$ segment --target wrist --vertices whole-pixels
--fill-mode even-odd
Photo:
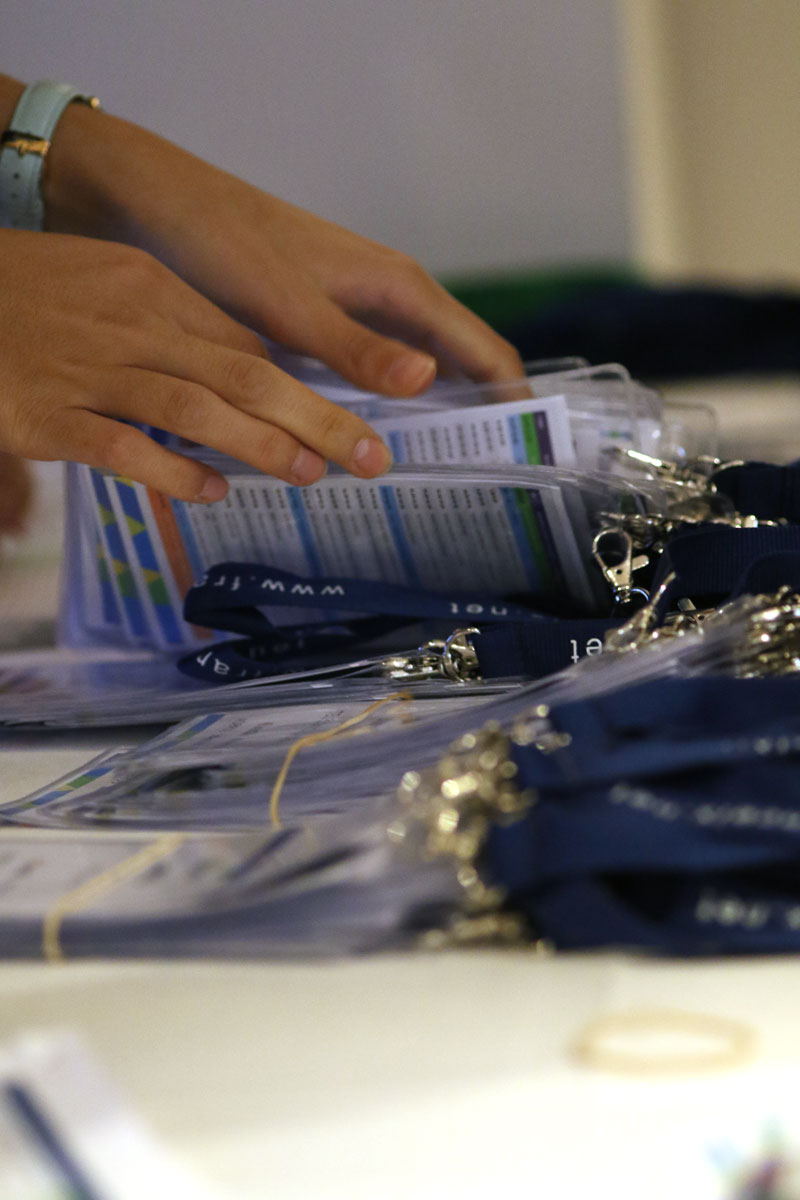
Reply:
[[[65,113],[52,146],[43,187],[47,230],[55,232],[76,234],[141,245],[163,199],[164,173],[159,167],[161,139],[132,123],[103,112],[91,112],[75,104]]]
[[[62,114],[54,133],[48,153],[42,165],[41,192],[45,211],[44,226],[48,231],[103,235],[103,229],[111,227],[115,222],[113,197],[106,183],[113,174],[116,164],[108,162],[108,127],[113,126],[115,119],[81,104],[69,104]],[[0,132],[9,128],[26,85],[10,76],[0,74]]]
[[[65,111],[77,101],[94,110],[99,108],[98,98],[82,94],[69,84],[46,80],[38,81],[21,90],[16,82],[3,76],[0,98],[3,119],[7,122],[0,139],[0,215],[3,224],[13,229],[40,231],[45,227],[44,182],[53,136]],[[7,113],[10,100],[15,92],[20,96],[9,117]]]
[[[103,114],[90,112],[75,104],[64,113],[50,151],[42,185],[42,193],[45,206],[45,228],[49,231],[103,237],[113,221],[113,203],[107,183],[115,167],[108,162],[107,133],[105,126],[114,119]]]

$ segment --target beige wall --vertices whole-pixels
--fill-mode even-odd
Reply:
[[[725,279],[800,282],[800,0],[619,0],[628,117],[634,242],[639,260],[659,274],[704,276]]]

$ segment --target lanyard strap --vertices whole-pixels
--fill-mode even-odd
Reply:
[[[377,654],[388,633],[404,628],[404,623],[366,618],[343,625],[307,625],[259,632],[256,637],[224,641],[200,649],[178,660],[177,666],[184,674],[208,682],[227,683],[292,674],[313,673],[347,664],[373,653]]]
[[[308,626],[259,635],[255,638],[220,642],[193,652],[177,662],[182,672],[195,678],[225,683],[295,674],[332,673],[339,667],[344,674],[359,661],[413,655],[424,642],[448,637],[454,627],[430,622],[386,628],[384,621],[368,629],[368,619],[361,626],[323,627]],[[620,624],[610,620],[562,620],[545,616],[534,622],[487,626],[469,634],[481,680],[539,677],[560,670],[584,656],[602,652],[604,634]]]
[[[619,620],[558,618],[538,613],[512,602],[479,594],[443,594],[394,585],[341,578],[309,579],[284,571],[243,563],[223,563],[211,568],[202,584],[195,585],[186,596],[185,617],[192,623],[249,634],[251,638],[222,642],[187,655],[178,664],[183,672],[199,679],[229,682],[341,667],[366,656],[412,651],[424,640],[446,636],[463,625],[479,630],[471,636],[482,678],[537,677],[561,669],[585,655],[601,652],[605,633],[619,624]],[[276,603],[286,607],[312,608],[338,618],[342,611],[371,614],[319,625],[308,624],[275,628],[261,608]],[[395,638],[393,646],[385,640],[388,634]]]
[[[541,616],[525,606],[480,593],[443,593],[388,583],[339,577],[309,578],[271,567],[245,563],[225,562],[211,567],[202,583],[194,585],[186,595],[184,614],[188,622],[212,628],[258,633],[274,627],[263,609],[273,607],[297,607],[332,613],[380,614],[385,617],[450,621],[452,625],[501,621],[537,621]]]
[[[630,872],[612,876],[575,876],[545,888],[534,887],[513,896],[513,906],[526,915],[532,927],[561,949],[632,948],[666,954],[693,956],[784,953],[800,951],[800,901],[796,863],[787,868],[775,864],[736,873],[709,872],[700,877],[664,872],[655,874]]]
[[[470,638],[476,652],[482,677],[486,679],[521,676],[535,678],[556,672],[586,656],[591,656],[602,652],[605,634],[620,625],[619,619],[566,619],[543,616],[538,622],[485,626]]]
[[[793,677],[747,680],[716,676],[689,679],[659,679],[557,706],[549,716],[547,733],[556,733],[559,750],[544,755],[535,743],[517,749],[515,756],[525,787],[545,787],[564,793],[580,788],[610,785],[619,780],[634,781],[694,772],[723,763],[733,765],[766,758],[780,750],[800,752],[800,679]]]
[[[185,617],[190,623],[246,635],[189,654],[177,663],[184,674],[222,683],[335,668],[372,654],[408,653],[425,641],[448,636],[456,628],[468,626],[482,679],[543,677],[602,650],[605,634],[621,624],[621,617],[573,618],[541,614],[514,602],[478,593],[446,594],[392,584],[335,577],[312,579],[266,566],[232,562],[213,565],[202,583],[194,585],[186,596]],[[800,527],[789,526],[738,529],[711,525],[678,531],[666,545],[654,581],[654,588],[673,575],[662,598],[662,612],[681,597],[718,600],[745,592],[771,591],[786,583],[800,590]],[[326,613],[331,621],[274,627],[268,613],[275,606]]]
[[[768,680],[662,680],[587,701],[554,707],[550,720],[562,736],[562,748],[545,754],[530,745],[514,751],[522,785],[537,788],[537,799],[519,822],[494,825],[484,852],[484,876],[505,889],[510,907],[525,912],[538,932],[563,947],[634,946],[678,953],[765,952],[800,948],[800,790],[796,784],[800,746],[800,679]]]
[[[681,597],[720,599],[749,590],[761,577],[756,573],[748,579],[748,573],[760,560],[775,559],[769,574],[762,577],[773,580],[772,590],[779,585],[775,579],[776,569],[786,571],[779,584],[800,585],[800,527],[786,526],[739,529],[707,524],[699,528],[687,528],[676,533],[666,544],[653,581],[654,591],[673,574],[674,579],[668,584],[662,602],[665,608]]]
[[[784,519],[794,523],[800,523],[800,465],[779,466],[754,462],[727,467],[717,472],[713,479],[715,486],[732,500],[737,512],[754,515],[762,520],[775,520]]]
[[[192,623],[251,635],[248,639],[221,642],[186,656],[177,664],[184,673],[203,679],[229,682],[347,666],[356,657],[413,651],[422,641],[447,636],[461,625],[479,629],[472,637],[482,679],[545,675],[602,649],[604,634],[620,623],[611,619],[563,619],[541,614],[516,603],[477,593],[444,594],[383,583],[339,578],[310,579],[268,567],[239,563],[222,563],[211,568],[203,582],[190,589],[185,604],[185,618]],[[326,612],[332,619],[329,624],[274,627],[263,609],[275,605]],[[371,614],[342,619],[341,613]]]

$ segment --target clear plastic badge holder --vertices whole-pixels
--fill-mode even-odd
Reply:
[[[90,488],[75,489],[83,521],[91,521],[98,532],[105,521],[106,547],[110,529],[123,530],[122,509],[135,502],[135,543],[129,540],[124,561],[109,553],[104,565],[119,607],[143,623],[145,645],[175,652],[220,639],[218,634],[189,627],[182,618],[183,597],[191,584],[218,562],[263,563],[312,580],[331,576],[375,580],[441,592],[445,580],[447,592],[526,596],[533,606],[567,600],[578,612],[603,612],[608,606],[607,587],[592,558],[592,539],[608,512],[618,511],[623,494],[628,506],[657,513],[663,508],[665,492],[659,481],[636,482],[601,473],[525,465],[481,468],[400,466],[376,481],[363,481],[332,472],[321,484],[298,490],[234,463],[204,455],[226,469],[230,485],[229,498],[214,507],[170,501],[131,481],[105,475],[102,482],[114,508],[89,507]],[[88,629],[79,616],[88,611],[87,590],[97,587],[95,559],[76,568],[68,545],[63,630],[70,640],[85,644],[102,640],[96,629]],[[298,624],[298,609],[280,604],[280,592],[265,593],[265,609],[275,625]],[[105,639],[119,645],[134,645],[131,619],[102,630]],[[167,616],[176,634],[171,643],[163,636]],[[92,473],[89,468],[76,467],[69,474]],[[143,555],[157,565],[144,567]],[[119,537],[117,554],[126,549]],[[330,610],[319,619],[332,620]],[[313,619],[305,609],[302,620]]]
[[[764,632],[768,629],[776,647],[769,669],[795,670],[796,598],[747,597],[703,625],[688,623],[664,636],[649,635],[642,620],[613,653],[569,671],[513,697],[506,696],[477,711],[447,716],[422,726],[373,731],[364,741],[355,760],[346,738],[313,746],[292,766],[281,799],[285,829],[264,832],[265,778],[241,781],[256,832],[192,833],[186,818],[191,811],[213,824],[213,804],[236,799],[186,788],[171,812],[155,805],[148,816],[146,793],[132,794],[126,815],[124,789],[116,794],[115,828],[95,833],[77,798],[59,815],[67,829],[26,829],[4,834],[9,883],[4,901],[7,921],[0,929],[0,953],[56,958],[86,955],[254,955],[358,952],[412,941],[421,928],[434,928],[463,901],[464,876],[419,853],[392,854],[391,846],[398,813],[394,796],[401,769],[419,771],[442,756],[452,739],[493,719],[547,749],[547,706],[660,677],[722,670],[748,674],[764,654]],[[262,788],[261,816],[256,808],[258,783]],[[406,789],[415,787],[412,773],[403,777]],[[339,797],[340,812],[332,812],[331,797]]]
[[[385,836],[387,813],[376,806],[368,823],[362,813],[316,822],[314,827],[254,833],[139,833],[129,830],[95,832],[28,829],[4,832],[4,850],[8,876],[0,934],[0,956],[58,961],[81,957],[255,957],[295,954],[334,955],[367,951],[408,942],[417,910],[428,918],[440,907],[449,909],[457,900],[459,886],[446,866],[402,864]]]
[[[660,397],[633,382],[623,367],[567,361],[532,369],[528,381],[486,385],[439,383],[417,402],[417,412],[409,418],[408,401],[371,399],[396,415],[376,421],[407,461],[381,480],[366,484],[333,471],[323,484],[307,490],[293,489],[201,447],[181,446],[181,451],[212,463],[231,477],[231,498],[210,508],[172,502],[128,481],[72,464],[67,469],[67,523],[60,621],[60,639],[65,645],[153,651],[152,661],[131,663],[130,678],[161,677],[161,691],[179,695],[178,716],[196,710],[188,684],[174,680],[172,664],[158,660],[220,639],[220,633],[188,626],[182,616],[183,596],[210,565],[222,561],[250,561],[288,569],[313,579],[334,574],[427,586],[482,587],[528,595],[534,603],[563,594],[586,613],[608,602],[590,545],[600,512],[618,507],[620,485],[591,471],[560,470],[558,464],[607,468],[616,474],[630,469],[622,450],[639,449],[666,458],[665,445],[681,460],[691,448],[710,447],[713,433],[693,409],[694,430],[685,413],[672,426],[664,422]],[[442,429],[471,431],[486,428],[477,463],[436,462]],[[97,720],[96,686],[119,688],[126,667],[99,661],[79,682],[85,720]],[[266,607],[273,624],[296,624],[299,611],[273,603]],[[633,503],[655,510],[662,504],[656,484],[647,484]],[[504,405],[519,405],[521,389],[533,415],[506,417]],[[452,436],[451,460],[469,439]],[[47,708],[60,721],[69,705]],[[50,692],[49,682],[40,675],[39,691]],[[141,701],[134,685],[130,712]],[[112,705],[116,720],[125,706]],[[423,460],[414,478],[415,456]],[[491,470],[495,457],[505,468]]]
[[[642,452],[668,457],[681,452],[682,440],[663,435],[663,404],[658,393],[634,381],[625,367],[614,363],[591,366],[579,358],[526,363],[524,379],[499,383],[477,383],[462,381],[439,380],[420,396],[398,399],[384,397],[357,389],[315,361],[279,354],[274,360],[298,378],[326,398],[374,423],[433,413],[563,395],[574,427],[578,463],[590,470],[609,466],[598,454],[621,441]],[[149,431],[168,444],[184,447],[186,443],[160,431]],[[715,445],[698,445],[692,453],[714,453]],[[588,422],[595,432],[591,440],[581,435],[581,428]],[[707,410],[704,425],[709,424],[711,410]]]
[[[360,811],[368,819],[376,804],[389,799],[403,766],[424,767],[437,760],[451,740],[492,720],[507,728],[526,720],[544,729],[546,710],[553,705],[594,696],[657,678],[714,675],[782,674],[796,669],[796,598],[746,597],[700,622],[692,612],[676,616],[663,626],[654,625],[655,606],[643,611],[607,640],[607,652],[526,688],[486,701],[473,696],[466,705],[418,706],[399,697],[375,710],[359,713],[358,703],[343,696],[315,712],[297,709],[281,715],[273,710],[206,714],[133,748],[106,754],[2,811],[6,822],[65,829],[114,827],[120,830],[260,830],[279,810],[281,825]],[[280,783],[280,806],[274,792]]]
[[[85,646],[74,659],[70,650],[32,656],[27,653],[5,656],[0,665],[0,727],[44,727],[59,728],[137,726],[171,723],[223,708],[227,713],[261,704],[278,707],[285,705],[326,706],[337,696],[365,707],[398,690],[398,683],[381,675],[330,680],[316,678],[271,683],[269,688],[207,685],[179,673],[172,658],[156,652],[147,655]],[[459,698],[467,688],[479,694],[493,694],[508,687],[508,683],[460,685],[444,679],[402,683],[402,691],[435,700],[441,697]]]
[[[411,406],[414,411],[426,411],[439,402],[448,403],[448,397],[468,396],[474,398],[470,402],[478,404],[491,402],[491,385],[473,384],[466,380],[437,379],[423,395],[397,401],[357,388],[320,361],[309,357],[295,354],[274,343],[267,343],[267,349],[274,364],[291,376],[338,405],[356,409],[363,414],[374,407],[378,413],[383,406]],[[531,361],[525,364],[525,376],[557,377],[564,373],[589,366],[585,359],[574,357]]]

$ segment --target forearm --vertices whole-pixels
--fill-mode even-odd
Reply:
[[[208,298],[250,328],[297,351],[317,357],[362,388],[392,395],[414,395],[429,385],[438,366],[484,380],[517,379],[523,370],[516,351],[438,286],[414,260],[295,207],[224,172],[149,131],[106,113],[73,102],[61,113],[44,165],[42,184],[46,230],[126,243],[150,252]],[[0,76],[0,100],[10,116],[23,85]]]

